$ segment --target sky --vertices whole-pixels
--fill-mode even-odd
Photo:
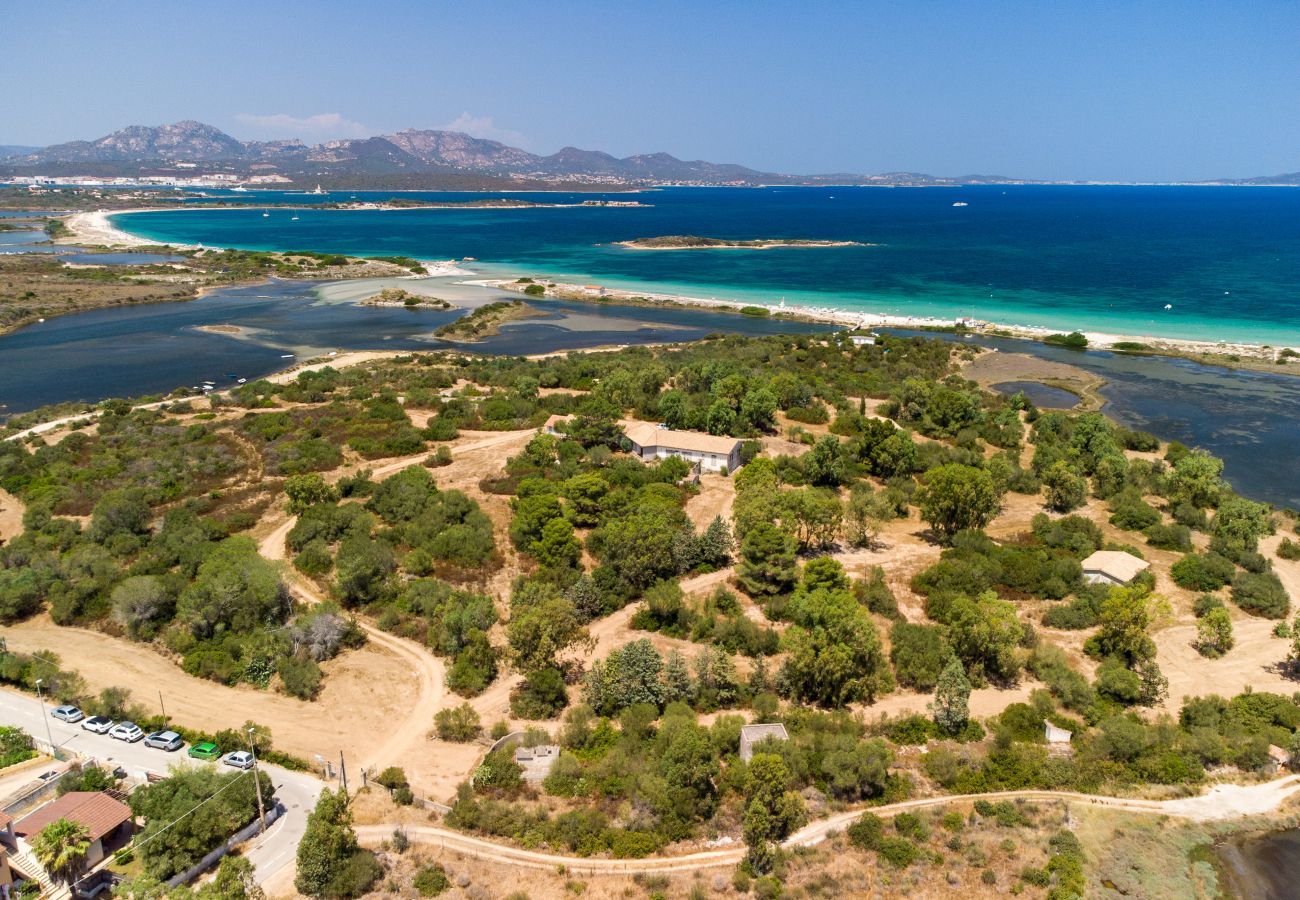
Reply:
[[[0,41],[0,144],[39,145],[99,137],[126,125],[199,119],[243,139],[297,137],[309,142],[419,128],[452,128],[547,154],[568,145],[625,155],[656,152],[790,173],[915,171],[941,175],[992,174],[1041,179],[1170,180],[1266,175],[1300,171],[1300,1],[1260,0],[1236,2],[965,2],[776,2],[735,0],[476,3],[258,0],[89,2],[82,0],[6,3]]]

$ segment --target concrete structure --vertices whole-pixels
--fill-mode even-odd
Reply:
[[[91,843],[86,856],[86,868],[94,866],[104,858],[104,841],[130,831],[133,813],[126,804],[104,792],[72,791],[44,806],[14,823],[14,832],[21,841],[28,842],[45,827],[60,819],[67,819],[84,827]]]
[[[560,747],[556,745],[540,745],[533,747],[521,747],[516,750],[514,756],[515,762],[523,768],[523,777],[529,782],[542,782],[549,774],[560,754]]]
[[[1049,721],[1044,720],[1045,732],[1045,737],[1048,744],[1069,744],[1072,738],[1072,732],[1056,726]]]
[[[632,451],[644,461],[674,456],[682,459],[706,472],[716,472],[725,468],[728,472],[735,472],[741,465],[740,454],[741,441],[737,438],[716,436],[695,432],[674,430],[654,423],[634,422],[624,424],[624,434],[632,447]]]
[[[769,738],[783,741],[788,740],[788,734],[783,724],[754,724],[742,726],[739,747],[739,754],[741,759],[747,762],[752,758],[754,746]]]
[[[1086,582],[1093,584],[1125,585],[1132,581],[1137,575],[1149,568],[1149,563],[1126,552],[1101,550],[1093,553],[1082,562],[1083,577]]]

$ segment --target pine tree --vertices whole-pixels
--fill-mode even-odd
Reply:
[[[964,728],[969,718],[969,702],[972,686],[961,663],[956,657],[951,657],[941,672],[936,683],[935,699],[930,705],[930,711],[937,726],[947,734],[956,734]]]
[[[691,676],[686,658],[677,650],[672,650],[666,659],[663,678],[665,687],[665,702],[683,702],[689,704],[693,704],[695,692],[695,687]]]

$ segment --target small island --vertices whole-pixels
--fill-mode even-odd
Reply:
[[[453,305],[447,301],[439,298],[412,293],[399,288],[384,288],[379,293],[359,302],[362,306],[385,307],[401,307],[411,309],[437,309],[442,310],[451,309]]]
[[[535,317],[540,314],[536,309],[520,300],[489,303],[454,321],[438,328],[434,333],[437,337],[464,342],[473,342],[498,334],[501,326],[509,322]]]
[[[861,242],[778,238],[766,239],[723,239],[689,235],[670,235],[615,242],[620,246],[632,249],[651,250],[732,249],[821,248],[859,246],[872,246]]]

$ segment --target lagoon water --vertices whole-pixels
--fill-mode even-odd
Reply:
[[[392,192],[333,193],[323,197],[281,192],[253,192],[212,197],[187,210],[115,216],[118,226],[151,239],[254,249],[301,249],[438,258],[474,257],[483,272],[542,273],[640,290],[827,306],[906,315],[966,316],[1009,324],[1275,344],[1300,343],[1300,189],[1163,186],[973,186],[958,188],[677,188],[625,194],[403,194],[403,199],[448,202],[483,196],[503,196],[548,203],[575,203],[598,198],[636,200],[653,206],[512,209],[284,210],[274,204],[389,199]],[[754,250],[642,251],[612,245],[616,241],[669,234],[691,234],[724,238],[794,238],[860,241],[875,246]],[[259,205],[237,210],[202,209],[216,201]]]

